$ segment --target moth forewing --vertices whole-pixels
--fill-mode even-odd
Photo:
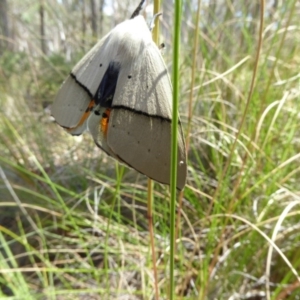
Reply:
[[[172,117],[172,87],[166,66],[158,48],[152,40],[151,33],[143,16],[137,16],[118,25],[96,44],[73,69],[71,73],[62,86],[53,104],[52,113],[58,124],[65,128],[70,134],[81,134],[87,127],[97,146],[113,157],[132,168],[161,183],[170,184],[171,121]],[[181,189],[185,186],[186,174],[186,163],[185,148],[181,125],[179,123],[178,154],[178,181],[177,188]]]

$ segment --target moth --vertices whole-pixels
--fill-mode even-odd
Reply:
[[[172,86],[165,63],[158,48],[152,39],[151,32],[144,18],[139,15],[144,0],[139,5],[129,20],[120,23],[105,36],[78,62],[62,85],[52,106],[52,114],[58,124],[72,135],[81,135],[85,130],[89,131],[98,147],[117,160],[156,181],[165,184],[170,184],[171,123],[172,119]],[[185,144],[181,125],[179,121],[178,142],[178,166],[177,187],[180,191],[185,186],[187,169]]]

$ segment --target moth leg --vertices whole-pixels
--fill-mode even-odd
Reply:
[[[161,14],[162,16],[162,13],[158,13],[154,15],[151,21],[149,28],[151,32],[152,32],[152,31],[155,26],[155,22],[156,18],[160,16]]]
[[[163,50],[165,48],[165,44],[163,43],[161,43],[158,48],[160,49],[158,50]]]

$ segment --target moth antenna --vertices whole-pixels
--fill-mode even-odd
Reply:
[[[156,18],[160,16],[161,14],[162,16],[162,13],[158,13],[154,15],[151,22],[149,28],[151,32],[155,26],[155,22]]]
[[[144,5],[145,0],[141,0],[141,1],[138,6],[135,10],[131,16],[130,20],[131,19],[132,19],[139,15],[139,14],[142,9],[143,3]]]

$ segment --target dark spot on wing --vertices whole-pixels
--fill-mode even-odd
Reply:
[[[96,103],[96,105],[100,105],[101,107],[110,108],[112,105],[112,103],[114,96],[117,83],[120,70],[120,64],[116,62],[110,62],[110,63],[101,81],[97,90],[94,98]]]

